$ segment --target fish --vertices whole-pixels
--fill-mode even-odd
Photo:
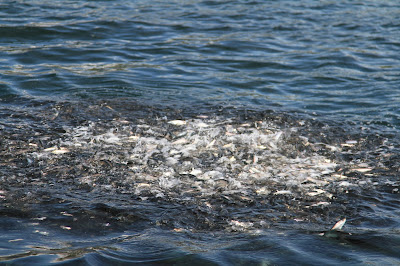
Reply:
[[[332,238],[341,239],[346,235],[352,235],[349,233],[341,231],[346,222],[346,218],[342,218],[344,219],[339,220],[331,229],[325,232],[320,234],[320,235],[328,238]]]
[[[339,221],[332,227],[330,231],[336,231],[341,230],[346,222],[346,218],[343,219]]]

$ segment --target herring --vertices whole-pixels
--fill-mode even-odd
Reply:
[[[343,232],[341,231],[343,227],[346,222],[346,218],[339,220],[329,231],[319,234],[322,236],[324,236],[328,238],[341,238],[345,235],[350,235],[349,233]]]

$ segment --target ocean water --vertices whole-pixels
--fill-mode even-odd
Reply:
[[[42,1],[5,0],[0,4],[0,263],[6,265],[313,265],[398,265],[400,261],[400,148],[399,144],[400,122],[400,4],[396,1],[200,1]],[[345,224],[337,230],[330,230],[340,220]]]

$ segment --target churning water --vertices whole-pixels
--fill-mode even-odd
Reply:
[[[0,262],[8,265],[47,264],[74,265],[221,265],[360,264],[387,265],[400,263],[399,133],[400,119],[400,5],[395,1],[117,1],[2,1],[0,8]],[[330,230],[340,220],[336,230]]]

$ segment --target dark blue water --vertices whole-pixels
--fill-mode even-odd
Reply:
[[[0,246],[0,261],[7,265],[51,264],[72,265],[127,265],[136,263],[147,265],[207,265],[370,264],[387,265],[400,263],[400,231],[399,190],[400,148],[398,140],[400,129],[400,4],[396,1],[108,1],[16,1],[0,3]],[[346,216],[347,222],[342,230],[330,237],[320,235]]]

